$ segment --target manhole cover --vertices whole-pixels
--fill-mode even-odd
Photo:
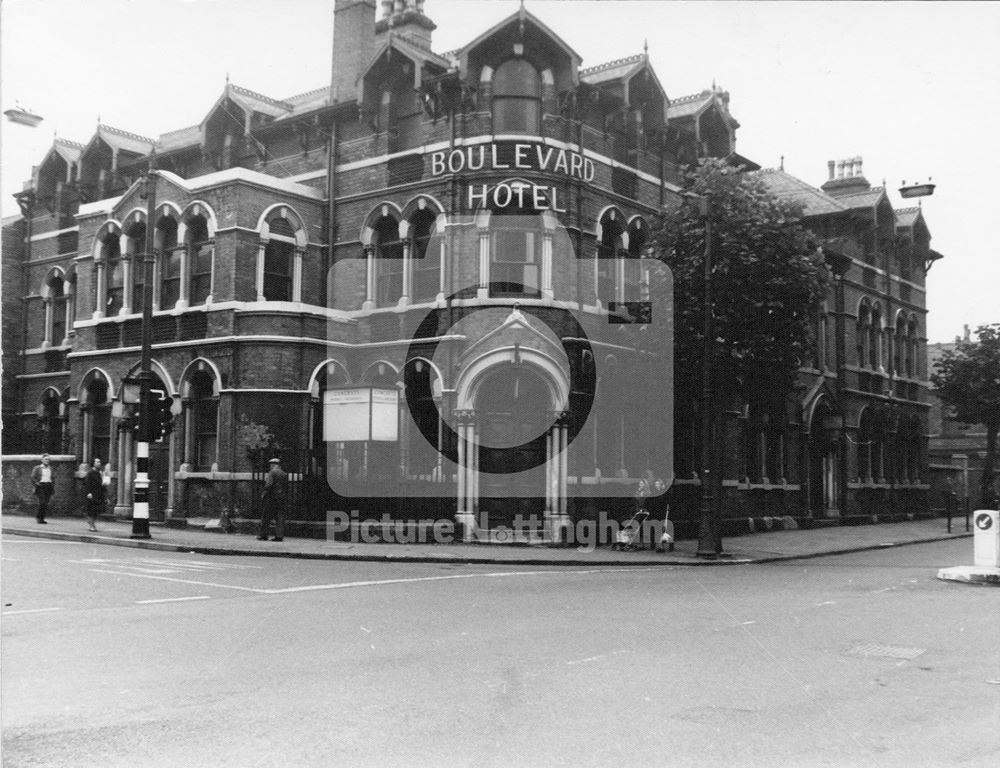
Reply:
[[[902,659],[906,660],[913,659],[927,651],[926,649],[875,644],[863,644],[852,648],[848,652],[849,655],[871,658],[883,658]]]

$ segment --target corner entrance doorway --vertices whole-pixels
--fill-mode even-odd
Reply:
[[[479,511],[490,529],[517,524],[541,529],[544,523],[546,468],[546,436],[552,421],[548,412],[551,400],[548,388],[537,373],[524,366],[508,365],[489,375],[480,385],[477,398],[480,486]]]

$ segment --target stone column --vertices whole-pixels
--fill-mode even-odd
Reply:
[[[103,258],[95,263],[97,284],[96,297],[96,305],[92,316],[94,320],[104,318],[107,305],[106,261]]]
[[[374,308],[375,278],[374,246],[368,245],[365,249],[366,262],[365,299],[362,306],[362,310],[370,310]]]
[[[50,347],[52,343],[52,330],[54,306],[51,296],[43,299],[44,313],[44,335],[41,347],[46,348]]]
[[[485,229],[480,229],[479,234],[479,281],[478,285],[477,298],[483,299],[488,298],[489,294],[490,268],[490,254],[489,231]]]
[[[124,315],[133,313],[134,296],[133,273],[133,264],[134,254],[123,253],[121,257],[123,286],[123,296],[122,307],[119,314]]]
[[[304,249],[297,247],[294,252],[292,282],[291,300],[294,302],[301,302],[302,292],[302,274],[304,253]]]
[[[258,253],[256,263],[256,300],[260,302],[265,301],[264,288],[264,270],[266,243],[261,241],[258,248]]]
[[[456,522],[461,532],[463,541],[475,541],[476,527],[475,506],[471,502],[474,491],[473,472],[473,459],[474,448],[471,444],[472,416],[471,411],[456,411],[458,448],[458,480]]]
[[[559,411],[555,416],[547,437],[546,483],[545,538],[554,543],[566,541],[570,520],[568,515],[566,501],[568,468],[566,450],[568,443],[568,413]]]

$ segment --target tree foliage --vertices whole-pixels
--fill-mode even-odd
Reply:
[[[689,172],[689,193],[711,196],[712,303],[714,310],[714,389],[724,401],[737,396],[751,403],[772,404],[792,392],[801,363],[812,356],[816,311],[825,291],[827,273],[821,256],[801,222],[801,212],[774,197],[759,178],[729,167],[724,161],[708,159]],[[675,386],[678,397],[695,399],[703,351],[705,219],[696,201],[688,199],[666,213],[653,239],[674,276]]]
[[[963,341],[958,343],[955,349],[946,351],[936,365],[931,380],[943,402],[953,409],[957,420],[967,424],[983,424],[986,429],[986,452],[980,490],[980,503],[985,507],[997,502],[993,488],[997,447],[997,437],[1000,430],[1000,323],[981,326],[976,331],[977,341]]]

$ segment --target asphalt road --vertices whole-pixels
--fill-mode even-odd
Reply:
[[[1000,589],[938,582],[936,569],[969,562],[972,544],[966,540],[772,565],[657,569],[533,569],[481,566],[330,562],[163,553],[7,536],[2,551],[2,706],[4,766],[206,766],[831,766],[997,766],[1000,758]]]

